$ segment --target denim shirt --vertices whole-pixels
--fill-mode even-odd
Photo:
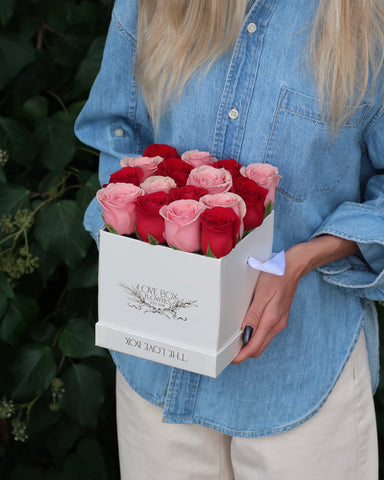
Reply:
[[[134,78],[133,66],[136,54],[137,0],[116,0],[100,72],[76,124],[76,134],[81,141],[100,150],[100,184],[107,183],[110,174],[120,168],[119,161],[123,156],[139,156],[149,143],[163,143],[175,146],[180,153],[192,149],[207,151],[217,158],[235,158],[243,164],[268,162],[278,167],[281,177],[275,204],[275,233],[273,250],[277,252],[320,235],[329,234],[357,242],[360,251],[358,255],[334,262],[312,271],[300,280],[290,311],[287,327],[275,337],[261,356],[238,365],[231,364],[215,379],[111,351],[115,364],[133,388],[146,399],[163,408],[164,421],[171,423],[198,423],[230,435],[257,437],[285,431],[302,423],[318,411],[329,395],[349,357],[363,328],[368,348],[373,392],[378,383],[378,330],[374,300],[384,300],[384,111],[382,103],[382,79],[368,91],[356,110],[348,115],[336,135],[332,137],[326,117],[327,106],[320,105],[306,51],[318,0],[261,0],[249,2],[243,26],[235,46],[216,61],[207,73],[204,69],[193,76],[180,96],[163,116],[158,133],[154,135],[142,95]],[[95,199],[86,211],[85,226],[96,240],[102,221],[99,207]]]

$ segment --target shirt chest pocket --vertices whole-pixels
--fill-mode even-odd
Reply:
[[[281,92],[267,149],[265,161],[278,167],[281,178],[278,190],[295,201],[304,201],[309,195],[334,188],[342,181],[354,161],[358,160],[361,154],[360,149],[360,138],[361,132],[359,126],[369,107],[369,104],[363,104],[347,117],[344,123],[336,135],[332,138],[329,125],[324,119],[322,114],[328,113],[324,105],[324,113],[321,105],[317,99],[283,88]]]

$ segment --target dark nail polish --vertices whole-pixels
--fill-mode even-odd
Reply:
[[[247,325],[244,330],[242,338],[244,344],[247,344],[249,341],[253,332],[253,327],[249,325]]]

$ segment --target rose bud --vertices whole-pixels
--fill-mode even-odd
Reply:
[[[154,238],[160,243],[165,243],[164,235],[164,219],[160,216],[159,211],[161,207],[168,204],[170,200],[168,194],[163,191],[156,192],[144,195],[138,199],[136,206],[137,217],[136,226],[136,233],[140,239],[146,242],[150,242],[150,237]]]
[[[163,158],[163,159],[170,158],[180,158],[180,156],[175,148],[165,144],[151,144],[145,149],[143,153],[143,157],[154,157],[159,156]]]
[[[259,226],[263,222],[265,207],[264,209],[265,199],[268,193],[268,190],[260,186],[251,179],[244,177],[240,177],[235,180],[233,187],[233,191],[242,197],[246,205],[246,213],[243,219],[244,225],[244,229],[247,231]]]
[[[207,152],[196,150],[185,151],[181,156],[181,159],[195,168],[205,165],[211,165],[213,161],[217,160],[216,159],[215,157],[211,157],[211,155]]]
[[[124,167],[114,173],[110,175],[109,183],[130,183],[134,185],[139,186],[143,179],[144,174],[142,169],[138,167],[131,167],[127,166],[129,167]]]
[[[207,208],[201,215],[200,217],[202,229],[201,238],[201,249],[206,256],[209,250],[216,258],[220,258],[226,255],[236,246],[239,234],[241,219],[231,208],[217,207],[210,208],[212,209]]]
[[[97,191],[96,197],[102,207],[103,211],[104,220],[107,226],[109,225],[120,234],[124,234],[128,235],[133,234],[136,220],[136,204],[137,198],[142,196],[144,192],[141,188],[131,184],[121,183],[112,183]]]
[[[281,176],[278,175],[278,168],[266,163],[254,163],[244,167],[242,167],[240,171],[241,175],[250,179],[257,183],[260,186],[268,190],[267,196],[265,200],[265,206],[267,206],[270,202],[274,203],[275,199],[275,193]]]
[[[230,172],[233,181],[239,176],[241,175],[240,172],[241,167],[242,169],[242,165],[235,160],[233,159],[223,159],[212,163],[212,165],[211,166],[215,168],[224,168],[228,171]]]
[[[172,189],[177,186],[175,182],[171,177],[155,176],[151,176],[146,179],[140,186],[145,192],[146,194],[153,193],[159,191],[163,191],[167,193]]]
[[[205,165],[205,166],[198,167],[192,170],[189,176],[187,181],[187,185],[193,185],[199,187],[204,188],[208,190],[209,194],[213,194],[225,192],[230,190],[232,186],[232,178],[230,173],[223,168],[219,169],[209,166]]]
[[[187,180],[190,173],[193,168],[192,166],[178,158],[167,158],[162,161],[158,166],[158,174],[160,175],[167,176],[173,178],[179,188],[180,187],[186,185]]]
[[[208,194],[208,190],[192,185],[185,185],[185,186],[178,188],[171,189],[169,192],[169,195],[172,201],[184,199],[190,199],[198,201],[201,197]]]
[[[212,195],[206,195],[200,198],[200,202],[208,208],[212,208],[216,206],[227,208],[232,208],[235,213],[240,217],[241,221],[241,226],[239,234],[241,239],[244,231],[243,219],[246,214],[246,205],[243,199],[238,195],[234,193],[230,192],[221,193]]]
[[[164,236],[169,246],[175,247],[186,252],[197,252],[200,248],[200,222],[199,217],[206,207],[197,201],[193,200],[177,200],[161,208],[159,213],[164,218],[165,226],[165,231]]]
[[[135,157],[133,158],[129,157],[125,157],[120,161],[121,167],[131,166],[132,167],[140,167],[143,171],[144,175],[142,181],[151,176],[155,175],[157,172],[158,164],[163,161],[163,157],[157,156],[155,157]]]

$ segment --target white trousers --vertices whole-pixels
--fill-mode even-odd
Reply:
[[[200,425],[168,424],[162,422],[162,408],[151,404],[140,396],[130,387],[121,374],[117,372],[117,419],[121,480],[378,480],[378,459],[375,415],[370,383],[370,376],[365,342],[363,334],[330,396],[318,413],[302,425],[283,433],[261,438],[251,438],[231,437]]]

